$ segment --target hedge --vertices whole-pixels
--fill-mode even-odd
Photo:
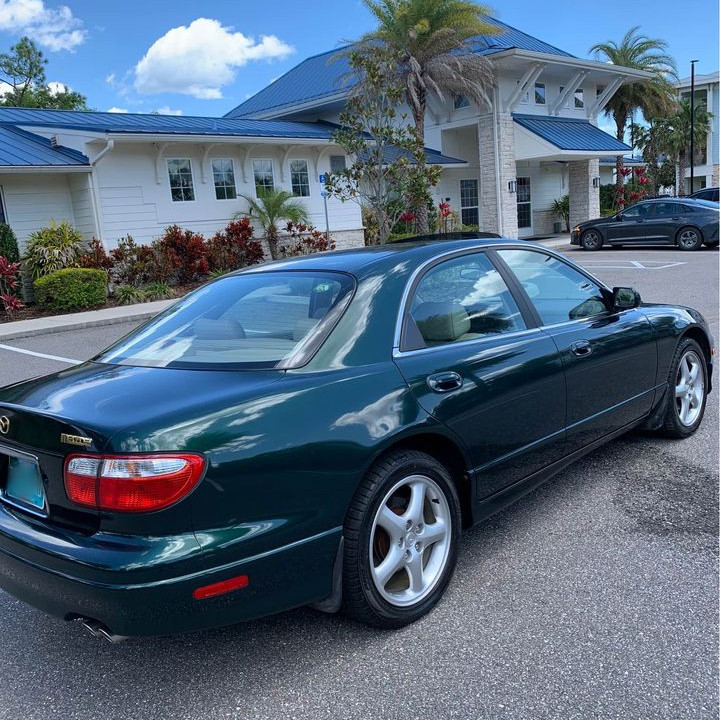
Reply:
[[[103,270],[83,268],[68,268],[59,270],[36,280],[33,284],[35,292],[36,300],[39,306],[55,310],[68,310],[83,309],[101,306],[105,304],[107,299],[107,275]]]

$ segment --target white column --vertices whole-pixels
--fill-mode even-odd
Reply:
[[[509,183],[516,178],[516,164],[514,140],[514,127],[511,113],[499,113],[499,121],[493,111],[479,117],[478,124],[479,157],[480,167],[480,200],[482,216],[481,231],[499,233],[505,237],[516,238],[518,234],[516,195],[509,191]]]
[[[600,206],[599,187],[593,187],[593,178],[599,177],[599,158],[590,160],[574,161],[569,162],[569,189],[570,211],[570,224],[572,228],[577,224],[600,216]]]

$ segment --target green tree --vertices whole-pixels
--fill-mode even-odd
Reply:
[[[628,124],[639,109],[645,117],[657,117],[672,110],[676,99],[676,90],[671,81],[677,78],[675,59],[668,53],[668,43],[660,39],[648,37],[639,33],[640,26],[634,26],[628,30],[620,42],[610,41],[595,44],[589,50],[600,59],[613,64],[644,71],[651,74],[651,78],[643,82],[636,82],[621,86],[608,103],[605,109],[606,114],[612,116],[616,126],[616,138],[623,142]],[[619,202],[622,197],[623,176],[620,172],[623,166],[622,156],[618,156],[616,163],[616,185]]]
[[[59,89],[47,83],[45,69],[48,61],[35,43],[27,37],[23,37],[11,48],[9,53],[0,53],[0,80],[9,87],[3,96],[0,105],[8,107],[22,107],[73,110],[87,110],[86,97],[64,86]]]
[[[396,69],[403,83],[405,98],[413,117],[414,127],[420,146],[415,155],[415,161],[421,168],[425,163],[424,145],[425,119],[429,93],[436,93],[442,100],[447,96],[464,96],[480,105],[488,102],[486,91],[493,78],[491,64],[484,56],[476,54],[477,36],[497,34],[500,30],[486,19],[490,9],[467,0],[362,0],[379,23],[376,29],[362,37],[357,48],[371,52],[379,44],[397,55],[399,62]],[[428,232],[428,210],[426,201],[419,199],[416,208],[420,233]]]
[[[661,133],[662,129],[655,121],[650,120],[648,126],[638,125],[633,125],[633,131],[636,146],[640,149],[643,159],[647,164],[647,175],[652,185],[650,192],[657,194],[662,187],[674,187],[676,179],[676,166],[674,160],[666,156],[661,147],[662,140]]]
[[[676,168],[679,180],[678,195],[686,195],[685,172],[688,164],[691,134],[691,125],[694,130],[693,142],[696,148],[701,147],[705,144],[710,131],[712,115],[707,109],[704,103],[696,104],[694,111],[694,122],[691,122],[691,106],[689,100],[683,100],[677,106],[675,112],[654,122],[650,134],[650,146],[658,155],[663,154],[672,160],[672,164]]]
[[[349,57],[351,69],[360,79],[351,92],[345,112],[340,117],[341,128],[334,133],[334,141],[342,147],[351,159],[350,167],[330,174],[326,179],[326,192],[344,201],[351,200],[359,203],[370,219],[370,225],[377,229],[376,241],[383,243],[388,240],[393,227],[408,206],[426,205],[429,194],[429,187],[439,180],[440,168],[424,163],[424,148],[413,128],[408,125],[406,115],[398,115],[398,109],[404,98],[405,86],[397,70],[399,57],[396,52],[381,45],[371,50],[364,48],[351,51]],[[422,154],[423,163],[415,161]]]
[[[307,224],[308,216],[305,206],[288,191],[284,190],[264,190],[257,199],[250,196],[242,196],[248,203],[248,211],[244,213],[236,213],[235,220],[247,215],[258,222],[262,228],[269,247],[272,259],[277,259],[278,255],[279,225],[283,221],[295,224]]]

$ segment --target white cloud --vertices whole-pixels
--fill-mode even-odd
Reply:
[[[135,67],[134,89],[143,94],[170,92],[189,95],[202,99],[222,99],[222,87],[234,82],[236,69],[252,61],[267,59],[284,58],[293,52],[293,48],[273,35],[262,35],[259,41],[223,25],[215,19],[200,18],[193,21],[190,25],[173,28],[155,42]]]
[[[112,107],[107,110],[107,112],[112,113],[125,114],[129,112],[127,109],[116,107]]]
[[[51,81],[47,85],[51,95],[54,96],[64,93],[71,91],[70,87],[63,83],[55,81]]]
[[[55,7],[46,7],[44,0],[0,0],[0,30],[27,35],[52,51],[71,50],[84,42],[86,35],[82,21],[74,17],[69,7],[62,5]]]
[[[156,109],[154,112],[159,113],[157,114],[164,115],[179,116],[183,115],[183,111],[180,109],[173,109],[168,106],[164,106]]]

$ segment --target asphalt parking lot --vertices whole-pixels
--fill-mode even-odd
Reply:
[[[169,638],[132,640],[113,647],[84,634],[79,627],[51,618],[0,592],[1,643],[0,718],[23,719],[277,718],[328,719],[350,718],[567,719],[713,719],[718,717],[717,651],[718,645],[718,390],[711,395],[701,431],[687,441],[673,442],[635,433],[591,454],[513,506],[466,534],[456,574],[444,600],[433,613],[414,625],[397,632],[377,631],[307,609],[217,631]],[[634,285],[646,301],[689,304],[703,312],[718,337],[718,252],[626,249],[587,253],[568,247],[558,248],[611,285]],[[132,323],[7,341],[0,349],[0,386],[69,366],[57,358],[84,360],[132,328]]]

